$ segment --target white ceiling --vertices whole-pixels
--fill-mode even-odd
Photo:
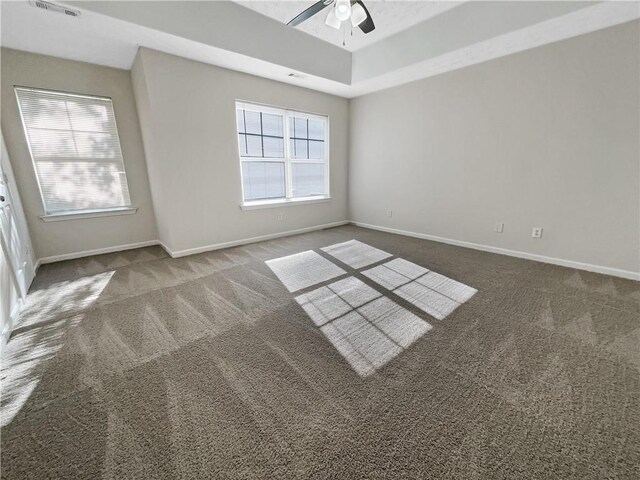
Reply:
[[[66,4],[81,11],[80,17],[75,18],[34,8],[26,0],[2,1],[0,46],[126,69],[131,67],[139,45],[191,59],[346,97],[353,97],[442,73],[640,18],[640,2],[592,2],[570,1],[536,2],[530,1],[454,2],[365,1],[376,23],[376,30],[367,36],[358,30],[344,49],[340,39],[330,38],[336,31],[324,25],[324,18],[312,19],[296,29],[284,24],[313,1],[296,2],[266,1],[249,9],[236,3],[221,1],[87,1],[66,0]],[[256,12],[261,9],[271,12],[269,16]],[[292,72],[298,73],[302,78],[289,77]]]
[[[336,30],[325,25],[325,21],[329,8],[325,9],[295,28],[335,45],[352,52],[376,42],[435,16],[462,3],[461,1],[394,0],[365,0],[364,3],[372,18],[376,27],[374,31],[366,35],[358,28],[352,29],[349,22],[343,22],[342,30]],[[237,3],[285,24],[314,3],[318,0],[267,0],[257,1],[233,0]]]

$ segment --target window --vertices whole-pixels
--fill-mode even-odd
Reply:
[[[130,208],[130,198],[111,99],[107,98],[17,87],[15,89],[26,135],[37,177],[46,215],[55,215]]]
[[[304,200],[328,196],[328,121],[327,117],[244,103],[236,103],[238,141],[241,165],[243,200],[245,204],[298,200]]]

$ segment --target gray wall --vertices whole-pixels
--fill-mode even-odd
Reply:
[[[146,171],[145,158],[131,81],[131,73],[127,71],[2,48],[1,53],[1,124],[35,249],[37,258],[80,253],[86,251],[155,240],[157,236]],[[119,134],[132,205],[138,208],[137,214],[50,222],[45,222],[39,218],[44,212],[35,174],[22,125],[13,86],[18,85],[112,97]]]
[[[370,224],[635,272],[640,271],[639,96],[639,22],[632,22],[352,100],[349,175],[350,219]],[[530,238],[534,226],[544,227],[543,239]],[[494,224],[504,220],[504,234],[493,233]],[[393,209],[393,217],[385,216],[386,209]]]
[[[639,21],[626,24],[348,101],[337,97],[141,48],[131,72],[2,49],[2,127],[38,257],[56,256],[159,239],[176,252],[351,219],[358,222],[629,271],[640,271],[640,216]],[[111,96],[114,104],[133,204],[139,208],[138,214],[47,223],[38,218],[43,210],[13,91],[13,84]],[[331,202],[242,212],[239,162],[236,143],[234,104],[237,99],[330,115]],[[543,239],[531,239],[531,227],[544,227]],[[504,234],[493,233],[494,223],[505,221]]]
[[[189,60],[141,47],[131,71],[142,125],[150,181],[160,240],[174,253],[229,242],[347,220],[347,167],[349,102],[345,99]],[[242,202],[240,168],[236,136],[235,103],[236,99],[326,115],[330,117],[330,202],[245,211],[239,209]],[[281,220],[276,220],[279,213],[285,217]]]

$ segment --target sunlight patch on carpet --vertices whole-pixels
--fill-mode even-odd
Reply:
[[[72,280],[57,282],[42,289],[31,291],[28,296],[25,304],[21,313],[20,326],[21,328],[58,318],[62,318],[73,313],[87,308],[96,303],[103,293],[110,288],[110,283],[115,272],[114,270]]]
[[[361,281],[353,277],[345,279],[317,289],[305,294],[299,296],[295,299],[303,308],[317,326],[321,326],[359,307],[372,300],[383,296],[378,292]]]
[[[0,376],[2,387],[0,398],[0,427],[6,427],[20,411],[30,398],[40,381],[46,366],[55,356],[58,351],[64,346],[65,336],[69,330],[79,324],[83,317],[81,314],[49,323],[34,326],[13,336],[7,346],[7,350],[3,354]]]
[[[343,269],[334,264],[317,253],[310,250],[300,253],[267,261],[266,263],[291,293],[337,277],[346,273]]]
[[[365,377],[371,374],[394,358],[432,328],[430,324],[405,309],[354,277],[345,279],[317,289],[297,297],[296,300],[335,348],[358,374]]]
[[[352,276],[336,281],[331,280],[347,273],[332,261],[311,250],[265,262],[290,292],[313,288],[297,296],[295,300],[336,349],[359,375],[365,377],[370,375],[410,346],[432,328],[431,324],[402,306],[399,297],[438,320],[444,319],[476,293],[476,289],[401,258],[388,259],[394,255],[355,240],[345,242],[322,248],[325,253],[356,270]],[[373,288],[357,278],[359,273],[383,288]],[[371,268],[363,269],[379,262],[385,262]]]
[[[469,300],[478,291],[473,288],[425,268],[402,259],[395,259],[384,264],[362,272],[363,275],[409,302],[428,314],[440,320],[444,319],[463,303]]]
[[[391,257],[392,255],[384,251],[355,240],[351,240],[346,242],[322,248],[323,251],[327,253],[353,268],[361,268]]]

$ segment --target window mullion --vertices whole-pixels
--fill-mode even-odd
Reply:
[[[289,199],[293,197],[292,178],[291,158],[291,154],[290,137],[289,139],[290,131],[289,127],[290,117],[289,112],[285,110],[284,117],[284,136],[285,166],[285,176],[286,198]]]
[[[309,153],[310,148],[309,137],[309,121],[310,120],[306,119],[306,142],[307,152],[306,158],[308,159],[310,156],[310,151]]]
[[[243,108],[242,113],[243,111],[243,119],[244,131],[245,151],[248,155],[248,142],[247,137],[246,118],[246,112]]]
[[[263,114],[264,113],[260,112],[260,131],[261,147],[262,157],[264,157],[264,138],[263,119]]]

